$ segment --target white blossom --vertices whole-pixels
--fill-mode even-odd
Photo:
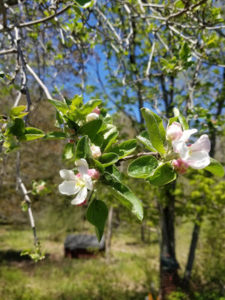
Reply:
[[[76,196],[71,202],[71,204],[76,205],[81,205],[85,203],[87,197],[88,191],[93,189],[93,185],[91,175],[90,177],[89,172],[88,165],[85,159],[81,159],[76,161],[76,165],[78,169],[79,172],[76,176],[72,170],[60,170],[60,175],[64,180],[59,186],[59,192],[66,195],[76,195]]]

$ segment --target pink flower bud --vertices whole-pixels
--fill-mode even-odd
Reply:
[[[186,173],[186,172],[188,168],[189,167],[187,163],[185,162],[180,158],[176,160],[174,160],[173,159],[172,164],[174,168],[177,172],[177,173],[182,174]]]
[[[177,122],[173,122],[170,126],[167,127],[166,136],[168,140],[172,140],[172,141],[180,139],[183,133],[182,130],[181,124]]]
[[[100,110],[97,106],[92,112],[98,114],[99,115],[100,114]]]
[[[92,177],[92,179],[98,180],[100,176],[100,174],[98,170],[94,169],[89,169],[88,171],[88,175]]]

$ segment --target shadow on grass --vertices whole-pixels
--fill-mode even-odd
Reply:
[[[4,261],[13,262],[32,261],[31,260],[31,258],[27,255],[20,256],[22,251],[17,251],[9,249],[10,250],[1,250],[0,253],[0,262]]]

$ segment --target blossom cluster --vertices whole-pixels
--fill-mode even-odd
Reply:
[[[196,133],[198,129],[182,130],[181,124],[177,122],[173,122],[167,129],[166,136],[167,136],[167,140],[171,141],[173,150],[177,155],[178,153],[178,158],[172,161],[172,163],[176,171],[181,174],[184,174],[189,167],[196,169],[202,169],[210,164],[210,158],[209,154],[210,150],[210,140],[206,134],[202,135],[195,143],[191,144],[187,144],[188,141],[192,134]]]

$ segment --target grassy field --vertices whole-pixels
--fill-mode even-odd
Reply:
[[[40,231],[39,234],[43,250],[48,254],[46,259],[38,263],[20,257],[20,251],[28,249],[32,247],[32,234],[29,228],[18,228],[6,226],[0,227],[0,258],[1,262],[0,271],[0,300],[85,300],[144,300],[149,291],[156,296],[158,288],[158,268],[159,254],[158,243],[156,239],[156,233],[152,235],[150,244],[142,244],[138,235],[126,230],[118,230],[114,235],[112,242],[112,254],[109,262],[102,256],[90,259],[72,259],[64,258],[63,243],[65,235],[53,236],[46,231]],[[186,259],[192,226],[190,223],[183,226],[178,226],[177,237],[177,250],[179,262],[181,262],[181,273],[183,270],[184,264]],[[173,298],[177,300],[187,298]],[[195,299],[206,300],[203,298],[197,298]],[[223,298],[211,298],[214,299],[225,299]]]
[[[150,245],[140,244],[133,237],[119,232],[112,242],[112,256],[110,262],[106,262],[106,259],[102,256],[91,259],[70,259],[64,258],[63,247],[63,239],[55,241],[51,239],[47,232],[43,231],[39,233],[43,249],[48,255],[44,261],[37,263],[27,260],[22,260],[19,255],[19,251],[31,248],[32,242],[32,235],[29,229],[17,229],[5,226],[0,229],[0,245],[2,262],[0,269],[0,300],[16,299],[20,300],[59,299],[71,300],[102,299],[144,299],[151,287],[157,290],[158,248],[158,244],[154,243]],[[9,250],[12,257],[5,257]]]

